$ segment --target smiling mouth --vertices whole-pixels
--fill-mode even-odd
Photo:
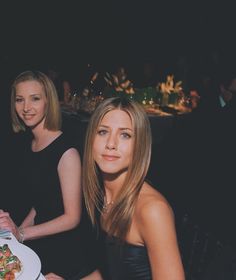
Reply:
[[[30,119],[34,117],[34,115],[30,114],[32,115],[23,115],[24,119]]]

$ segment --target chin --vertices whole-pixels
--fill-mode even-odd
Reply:
[[[115,177],[127,172],[128,168],[118,168],[120,169],[116,168],[104,168],[99,170],[101,170],[101,171],[104,175],[115,176]]]

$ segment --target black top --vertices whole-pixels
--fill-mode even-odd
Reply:
[[[25,144],[27,140],[21,133],[15,134],[12,132],[7,133],[6,131],[2,130],[2,135],[0,138],[0,155],[1,177],[2,181],[0,189],[1,193],[0,208],[9,213],[14,222],[19,226],[29,212],[32,206],[30,198],[28,195],[28,191],[23,174],[24,170],[21,169],[24,151]]]
[[[109,276],[108,277],[109,280],[147,280],[152,279],[151,273],[151,269],[148,255],[147,250],[145,246],[131,244],[129,243],[120,241],[117,237],[109,237],[105,234],[106,256],[106,263]]]
[[[53,272],[68,279],[76,275],[82,277],[90,273],[96,269],[95,263],[96,241],[86,214],[84,207],[84,211],[82,215],[82,219],[78,227],[72,230],[39,239],[26,242],[26,244],[34,250],[40,257],[42,264],[42,273],[45,274],[49,272]],[[64,212],[62,194],[57,170],[59,161],[64,153],[73,146],[64,134],[62,134],[49,145],[41,151],[34,152],[29,148],[24,162],[27,172],[26,176],[29,184],[32,203],[37,213],[35,220],[35,224],[43,223],[62,215]]]

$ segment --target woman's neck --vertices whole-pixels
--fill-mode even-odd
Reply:
[[[33,130],[32,131],[34,137],[32,141],[32,147],[31,145],[32,151],[39,151],[45,148],[46,147],[55,140],[58,136],[62,134],[63,133],[59,130],[55,131],[51,131],[47,129],[40,129],[42,130],[37,129],[37,131]]]
[[[122,187],[123,186],[126,175],[126,174],[123,173],[118,175],[116,174],[103,174],[103,181],[105,192],[106,200],[108,203],[112,201],[114,202],[116,199],[117,195]]]

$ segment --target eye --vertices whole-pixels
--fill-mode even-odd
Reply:
[[[38,96],[33,96],[32,99],[34,101],[39,101],[41,98]]]
[[[23,98],[16,97],[15,102],[18,103],[22,102],[23,100]]]
[[[103,136],[101,135],[105,135],[108,131],[104,129],[101,129],[97,131],[97,134]]]
[[[126,132],[122,132],[121,134],[122,138],[129,139],[131,138],[131,135],[130,134]]]

